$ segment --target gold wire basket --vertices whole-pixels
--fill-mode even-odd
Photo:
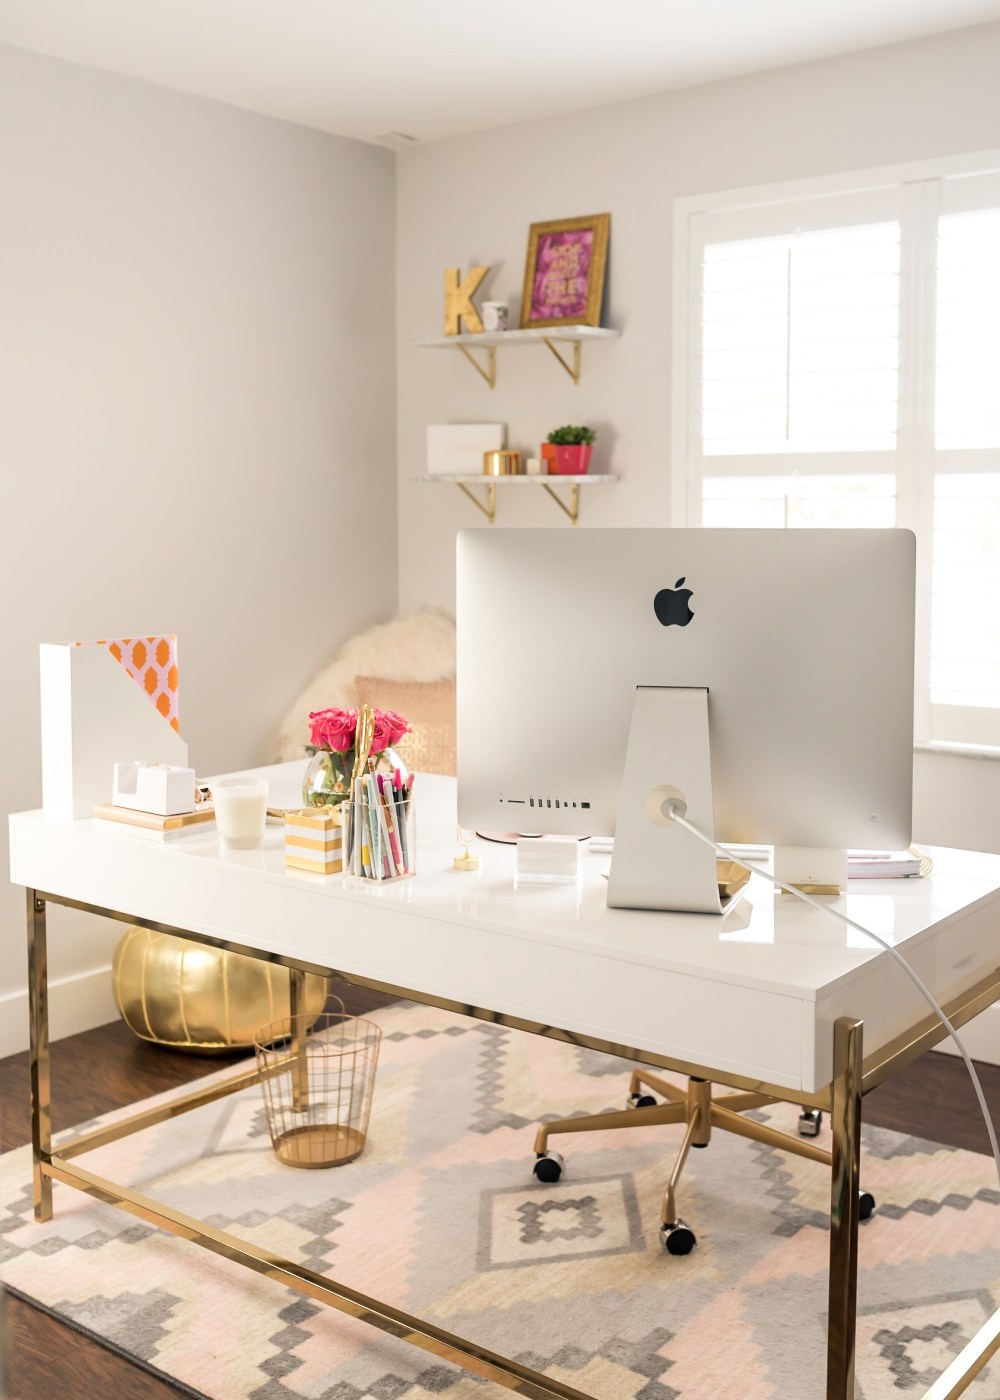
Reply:
[[[282,1018],[262,1027],[254,1035],[254,1045],[272,1148],[281,1161],[292,1167],[319,1168],[344,1164],[357,1158],[365,1147],[382,1031],[374,1022],[345,1014],[342,1002],[340,1012],[325,1012],[317,1017]]]

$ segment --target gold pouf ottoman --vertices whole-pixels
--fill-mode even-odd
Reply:
[[[113,995],[120,1014],[131,1030],[142,1039],[174,1048],[209,1052],[252,1046],[255,1029],[289,1015],[289,969],[172,935],[130,925],[116,947],[112,967]],[[310,1019],[319,1015],[325,1006],[327,991],[326,979],[313,974],[305,975],[305,1010]]]

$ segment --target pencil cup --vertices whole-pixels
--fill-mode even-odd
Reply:
[[[382,882],[404,878],[414,874],[416,869],[416,832],[412,795],[403,789],[395,789],[390,782],[386,782],[374,798],[370,795],[344,804],[344,827],[346,848],[350,856],[345,862],[345,872],[357,878]]]

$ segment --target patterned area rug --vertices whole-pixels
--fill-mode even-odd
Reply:
[[[368,1147],[358,1161],[332,1170],[300,1171],[274,1160],[257,1091],[245,1092],[88,1155],[85,1163],[179,1207],[539,1369],[603,1400],[820,1400],[824,1393],[827,1234],[825,1169],[728,1134],[716,1134],[708,1150],[692,1153],[680,1192],[681,1211],[700,1241],[689,1257],[669,1257],[658,1242],[659,1199],[680,1127],[564,1137],[567,1174],[546,1188],[530,1176],[537,1119],[622,1106],[629,1068],[604,1056],[404,1003],[376,1013],[385,1032]],[[29,1153],[23,1148],[0,1159],[1,1257],[8,1286],[211,1400],[415,1400],[447,1392],[451,1400],[484,1395],[483,1383],[406,1345],[56,1183],[54,1221],[40,1227],[31,1222]],[[1000,1201],[990,1159],[875,1129],[866,1129],[862,1181],[880,1205],[860,1231],[858,1400],[920,1395],[1000,1301]],[[987,1400],[1000,1395],[1000,1363],[994,1363],[966,1393]],[[759,1117],[793,1129],[797,1110],[783,1106]]]

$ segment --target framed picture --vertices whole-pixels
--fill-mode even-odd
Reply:
[[[530,226],[528,252],[521,308],[520,327],[527,328],[575,324],[599,326],[604,285],[611,214],[603,214],[534,224]]]

